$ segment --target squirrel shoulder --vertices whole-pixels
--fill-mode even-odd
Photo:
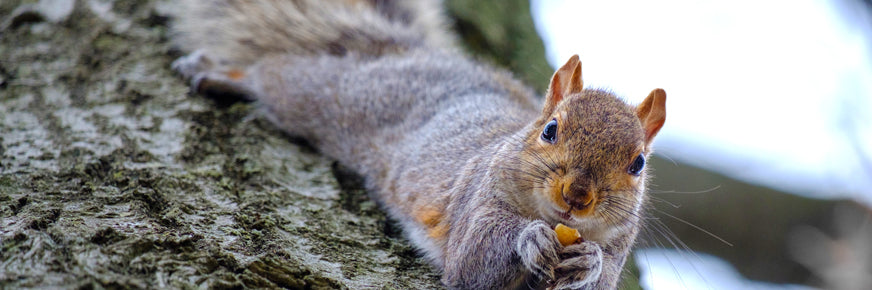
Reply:
[[[199,16],[180,25],[181,35],[199,35],[176,40],[186,48],[208,47],[174,63],[174,68],[191,79],[197,92],[240,94],[257,101],[267,117],[289,134],[303,137],[322,152],[361,174],[369,191],[403,228],[407,237],[443,272],[443,282],[453,288],[483,288],[517,286],[527,280],[559,287],[613,288],[640,226],[639,214],[645,201],[646,160],[652,152],[652,141],[665,121],[665,91],[655,88],[641,104],[633,107],[607,91],[583,89],[580,60],[575,55],[553,75],[543,105],[537,105],[531,91],[501,71],[479,64],[432,40],[441,27],[413,25],[414,20],[394,18],[378,9],[410,7],[386,4],[374,8],[338,1],[302,0],[274,11],[257,5],[240,9],[225,5],[192,5]],[[558,222],[580,230],[583,242],[561,246],[553,229]],[[240,35],[266,35],[253,44],[241,40]],[[322,13],[333,9],[342,12],[342,22]],[[234,27],[231,34],[215,28]],[[423,15],[419,10],[403,15]],[[218,23],[207,27],[196,22]]]

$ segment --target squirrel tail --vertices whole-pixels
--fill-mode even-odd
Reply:
[[[418,46],[447,49],[454,47],[454,40],[447,28],[447,21],[442,13],[440,0],[264,0],[257,1],[236,0],[182,0],[176,10],[172,30],[174,44],[186,51],[200,50],[223,65],[248,65],[267,55],[276,54],[289,54],[302,55],[323,53],[341,55],[349,51],[354,51],[363,55],[380,55],[388,53],[396,53]]]

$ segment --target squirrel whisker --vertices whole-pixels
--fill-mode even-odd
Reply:
[[[647,149],[665,122],[665,91],[655,88],[641,104],[633,106],[609,91],[583,88],[581,59],[575,54],[552,75],[544,100],[507,72],[461,54],[435,0],[399,1],[295,0],[291,6],[281,0],[242,1],[216,0],[180,0],[172,13],[173,44],[192,53],[175,61],[171,67],[196,84],[194,89],[207,95],[244,94],[247,100],[256,101],[261,115],[291,136],[303,136],[317,151],[358,172],[371,196],[403,226],[412,243],[441,273],[443,284],[454,289],[510,288],[531,281],[535,287],[614,289],[641,226],[641,210],[646,209],[645,165],[651,151],[638,152],[641,145]],[[554,246],[556,222],[584,228],[584,241],[565,248]],[[567,185],[574,191],[597,187],[590,205],[564,200],[562,186]],[[593,209],[591,218],[583,222],[571,215],[577,209]],[[593,255],[569,267],[559,266],[581,254]],[[563,203],[570,205],[563,213]]]

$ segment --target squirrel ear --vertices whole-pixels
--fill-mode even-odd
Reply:
[[[555,72],[551,80],[548,91],[546,94],[546,100],[543,112],[544,114],[549,115],[553,112],[557,105],[566,95],[578,93],[582,91],[583,86],[581,70],[581,64],[578,55],[573,55],[562,67]]]
[[[666,92],[662,89],[658,88],[653,90],[642,103],[637,106],[636,113],[642,124],[643,129],[645,133],[645,143],[650,145],[650,143],[665,123],[666,113],[665,105],[666,99]]]

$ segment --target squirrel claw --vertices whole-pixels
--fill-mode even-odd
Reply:
[[[561,258],[561,262],[555,267],[555,272],[559,278],[556,282],[555,289],[578,289],[587,287],[599,280],[602,270],[602,265],[603,255],[601,247],[597,243],[590,241],[586,241],[581,243],[568,246],[563,249],[560,254]]]
[[[518,238],[516,249],[525,268],[544,281],[555,280],[555,272],[554,268],[560,260],[558,250],[562,247],[559,242],[555,233],[544,221],[535,221],[530,223],[523,229]]]
[[[197,50],[187,55],[180,57],[171,63],[171,68],[182,75],[187,79],[191,79],[193,81],[198,78],[203,78],[198,76],[198,75],[202,76],[204,72],[208,71],[213,67],[213,63],[205,54],[204,50]]]

